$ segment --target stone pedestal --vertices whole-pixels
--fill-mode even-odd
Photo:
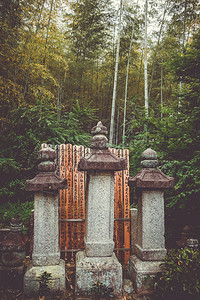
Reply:
[[[164,189],[173,187],[173,178],[168,177],[155,167],[158,165],[156,152],[151,149],[147,149],[142,155],[143,160],[142,163],[143,169],[134,177],[129,177],[129,184],[135,186],[138,201],[137,224],[137,235],[135,238],[135,243],[133,246],[133,254],[130,258],[129,263],[130,273],[136,289],[138,291],[143,290],[148,285],[149,287],[152,277],[161,271],[160,265],[166,254],[164,234]]]
[[[91,290],[92,285],[98,282],[102,283],[106,286],[113,289],[116,295],[120,295],[122,291],[122,267],[116,257],[114,253],[109,257],[87,257],[85,251],[79,251],[76,256],[76,276],[75,289],[77,294],[88,294]]]
[[[24,277],[24,294],[27,296],[38,295],[39,289],[39,277],[45,272],[50,273],[52,279],[49,283],[48,287],[51,293],[64,293],[66,288],[65,281],[65,262],[60,259],[59,242],[59,230],[58,223],[59,225],[58,204],[58,188],[66,188],[66,181],[59,178],[55,173],[55,165],[54,161],[55,157],[55,151],[48,147],[44,147],[39,152],[39,157],[41,161],[38,167],[40,173],[33,179],[27,182],[27,191],[34,191],[34,237],[32,259],[31,263],[29,265]]]
[[[151,288],[152,282],[153,277],[158,273],[162,271],[161,266],[160,268],[161,261],[144,261],[139,258],[135,255],[132,255],[129,260],[129,269],[134,286],[137,291],[137,292],[141,292],[144,290]]]
[[[50,289],[52,296],[55,292],[55,294],[64,294],[66,289],[65,274],[65,262],[64,260],[60,260],[58,264],[53,265],[37,266],[34,265],[33,262],[30,263],[24,277],[24,294],[28,296],[36,296],[38,295],[40,283],[39,282],[39,277],[45,272],[49,273],[52,275],[51,280],[49,283],[48,288]]]
[[[86,223],[85,246],[85,251],[78,252],[76,256],[76,266],[75,287],[76,295],[87,294],[91,291],[92,285],[99,281],[106,286],[111,288],[112,287],[116,296],[120,295],[122,291],[122,267],[113,252],[114,248],[114,243],[113,239],[114,231],[114,171],[125,169],[125,160],[117,158],[110,153],[108,149],[107,139],[105,135],[107,133],[107,129],[100,122],[91,130],[94,135],[91,145],[92,151],[89,156],[80,160],[79,166],[79,170],[88,172],[88,177],[86,209]]]

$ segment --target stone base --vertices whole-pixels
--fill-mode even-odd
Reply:
[[[102,283],[106,286],[113,289],[116,296],[121,295],[122,291],[122,282],[123,284],[122,275],[122,267],[116,257],[114,253],[111,257],[86,257],[85,251],[81,251],[76,254],[76,263],[75,286],[75,291],[77,295],[88,295],[91,291],[92,285],[98,282],[98,281]]]
[[[64,294],[66,289],[65,274],[65,261],[60,259],[60,263],[58,265],[44,266],[34,266],[32,262],[29,265],[24,277],[24,294],[27,296],[38,295],[39,293],[39,277],[43,272],[51,273],[52,277],[52,279],[49,283],[49,288],[51,293],[54,294],[54,293],[59,294]]]
[[[161,261],[144,261],[140,260],[137,256],[134,255],[130,257],[129,262],[129,268],[131,280],[132,280],[135,288],[136,292],[140,292],[148,289],[151,288],[153,279],[156,274],[163,271],[163,269],[159,265],[163,262]]]
[[[144,261],[162,261],[165,257],[167,253],[167,250],[165,248],[159,249],[143,249],[137,244],[135,244],[134,247],[134,252],[138,258],[139,258]]]

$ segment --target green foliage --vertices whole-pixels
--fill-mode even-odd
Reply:
[[[174,249],[170,250],[165,259],[163,265],[165,271],[157,276],[156,276],[154,285],[155,289],[155,299],[198,299],[200,292],[200,251],[188,248],[176,250]]]
[[[52,279],[52,274],[45,271],[45,272],[42,273],[39,277],[39,295],[40,297],[47,296],[50,294],[49,282],[50,283]]]
[[[85,146],[89,146],[90,135],[83,129],[86,123],[89,124],[93,121],[95,110],[91,109],[89,105],[82,110],[77,101],[77,105],[71,113],[66,112],[59,121],[57,115],[57,109],[46,103],[40,103],[32,107],[27,106],[23,106],[12,111],[10,123],[5,133],[0,136],[1,143],[0,152],[0,179],[2,183],[0,190],[0,198],[1,204],[9,200],[14,202],[26,199],[30,199],[31,196],[25,191],[25,182],[26,180],[35,176],[37,169],[37,153],[42,143],[52,144],[54,145],[64,143],[80,144]]]
[[[130,163],[133,176],[141,169],[140,162],[142,151],[149,147],[157,151],[158,157],[160,161],[160,168],[166,175],[174,177],[175,181],[175,185],[174,189],[165,193],[166,215],[166,232],[167,240],[172,234],[177,236],[183,226],[187,224],[197,228],[194,230],[199,238],[200,232],[198,234],[198,230],[200,207],[199,201],[200,189],[200,172],[199,163],[200,153],[199,149],[200,131],[200,124],[199,120],[200,110],[199,106],[200,100],[200,74],[197,70],[199,67],[200,43],[200,36],[198,32],[194,37],[191,43],[183,53],[177,53],[168,65],[173,75],[173,79],[184,82],[184,85],[180,92],[176,91],[178,97],[175,102],[164,106],[162,110],[163,114],[163,118],[157,117],[157,112],[151,109],[149,116],[146,120],[139,113],[138,108],[132,111],[132,118],[129,122],[128,135],[128,140],[131,152],[131,158]],[[134,140],[131,136],[135,132]]]
[[[0,228],[8,228],[10,227],[10,223],[13,217],[14,218],[17,214],[21,217],[23,224],[23,232],[26,233],[27,233],[30,219],[31,211],[34,207],[34,205],[33,201],[21,202],[22,201],[15,202],[17,203],[8,202],[0,206]]]
[[[106,299],[114,298],[115,297],[113,293],[113,289],[108,287],[104,284],[99,281],[93,284],[91,289],[91,293],[95,300]]]

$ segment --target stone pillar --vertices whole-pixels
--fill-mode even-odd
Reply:
[[[137,219],[138,209],[136,208],[132,208],[130,209],[131,225],[131,255],[135,254],[134,253],[134,249],[135,245],[137,242]]]
[[[88,175],[86,210],[86,222],[85,245],[85,251],[78,252],[76,256],[76,265],[75,286],[76,294],[87,294],[91,289],[93,284],[97,283],[99,281],[105,285],[105,286],[113,288],[115,295],[120,295],[122,291],[122,266],[118,261],[113,251],[114,247],[113,237],[114,231],[114,171],[125,169],[126,165],[124,159],[120,159],[111,154],[108,148],[108,141],[105,135],[107,132],[107,128],[103,126],[100,121],[92,130],[93,137],[91,145],[92,151],[87,157],[81,159],[78,168],[82,171],[87,171]]]
[[[163,174],[160,170],[156,168],[158,164],[157,157],[157,153],[151,149],[148,149],[142,153],[142,157],[143,161],[141,162],[143,169],[135,176],[129,178],[129,185],[133,185],[136,189],[138,204],[137,229],[137,240],[133,250],[134,255],[131,256],[129,262],[131,276],[137,291],[144,289],[145,284],[144,279],[149,278],[151,282],[151,279],[156,273],[160,271],[160,265],[166,254],[164,232],[165,234],[164,225],[164,189],[173,187],[174,183],[174,179]]]
[[[26,191],[34,191],[34,232],[32,260],[24,276],[24,291],[25,295],[37,295],[39,290],[39,276],[44,272],[51,273],[52,277],[49,288],[51,292],[65,292],[65,261],[60,259],[59,240],[59,226],[58,203],[58,189],[62,188],[66,188],[66,180],[61,180],[55,173],[55,165],[54,161],[56,155],[54,150],[45,145],[40,151],[38,155],[41,162],[38,166],[39,174],[31,180],[27,180],[26,185]]]

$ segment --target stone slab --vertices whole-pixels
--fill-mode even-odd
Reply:
[[[85,240],[85,247],[86,255],[89,257],[105,257],[112,256],[114,248],[114,241],[111,240],[107,242],[108,241],[92,242],[87,242],[86,238]]]
[[[134,208],[132,208],[130,209],[131,223],[131,255],[135,254],[134,249],[134,247],[137,242],[137,219],[138,209]]]
[[[30,264],[25,274],[24,279],[24,293],[27,297],[28,296],[38,295],[39,291],[39,277],[42,273],[46,272],[51,274],[52,275],[52,279],[49,284],[49,286],[51,293],[59,293],[64,294],[66,290],[65,271],[65,261],[60,259],[60,263],[58,265],[46,266],[34,266],[32,262]]]
[[[86,222],[85,245],[86,255],[92,257],[103,257],[112,256],[114,248],[113,236],[114,234],[114,172],[104,172],[94,172],[89,174],[88,195],[86,207]]]
[[[162,248],[163,249],[143,249],[137,244],[135,244],[134,247],[134,252],[141,260],[146,261],[160,261],[164,259],[167,252],[167,250]]]
[[[163,262],[161,261],[143,261],[136,256],[132,255],[129,260],[129,270],[131,279],[133,282],[136,291],[139,292],[143,291],[150,288],[152,284],[152,280],[154,276],[158,273],[163,271],[162,267],[159,265]]]
[[[98,281],[102,283],[108,287],[113,288],[115,296],[121,295],[123,282],[122,277],[122,267],[114,254],[110,257],[86,257],[85,251],[81,251],[76,254],[76,264],[75,287],[75,291],[77,295],[87,295],[91,291],[92,285],[98,282]]]
[[[35,266],[40,266],[44,265],[48,266],[54,265],[58,265],[60,260],[59,239],[59,224],[58,219],[59,221],[58,208],[58,195],[53,193],[45,194],[38,192],[34,194],[34,244],[32,258]]]

